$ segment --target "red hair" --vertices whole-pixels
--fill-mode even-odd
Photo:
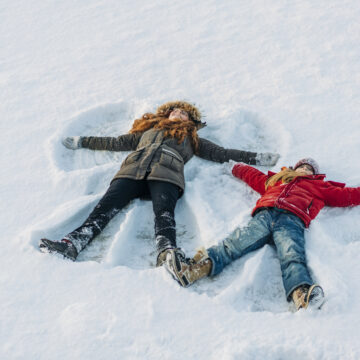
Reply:
[[[139,119],[135,120],[131,129],[129,133],[136,133],[143,132],[152,128],[162,130],[164,130],[164,137],[170,137],[178,139],[178,144],[181,144],[187,136],[189,136],[193,147],[196,153],[198,151],[199,143],[196,124],[192,120],[188,120],[184,121],[179,119],[173,120],[169,120],[168,117],[171,111],[170,109],[168,112],[163,115],[157,115],[150,113],[146,113]]]

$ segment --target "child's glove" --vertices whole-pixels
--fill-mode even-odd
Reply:
[[[66,148],[74,150],[78,149],[82,147],[81,144],[81,137],[79,136],[74,136],[72,137],[67,137],[62,139],[62,143]]]
[[[256,165],[263,166],[274,166],[277,162],[280,156],[279,154],[275,153],[258,153],[256,157]]]

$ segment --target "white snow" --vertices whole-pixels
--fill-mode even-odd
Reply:
[[[67,135],[89,135],[116,136],[127,132],[135,118],[167,101],[181,99],[195,102],[205,114],[208,125],[199,134],[224,146],[257,151],[277,151],[282,155],[274,171],[308,156],[315,157],[329,180],[344,182],[349,186],[360,186],[360,71],[360,3],[354,0],[249,1],[81,0],[46,1],[2,0],[0,4],[0,142],[1,146],[0,349],[0,359],[327,359],[360,359],[360,302],[360,208],[325,208],[312,224],[306,235],[308,260],[314,278],[323,286],[327,301],[320,312],[292,311],[286,300],[275,250],[267,246],[233,263],[217,277],[204,279],[188,289],[180,288],[162,268],[155,268],[152,205],[137,199],[121,212],[98,238],[73,262],[39,252],[37,245],[41,237],[59,239],[82,222],[103,194],[126,153],[95,152],[83,149],[72,151],[62,147],[61,138]],[[217,164],[194,157],[186,166],[187,188],[176,209],[178,244],[191,256],[197,246],[209,246],[221,240],[236,226],[246,224],[258,195],[230,175],[229,164]]]

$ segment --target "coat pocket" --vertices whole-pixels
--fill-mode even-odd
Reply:
[[[143,151],[143,149],[141,149],[136,151],[135,151],[129,154],[126,158],[124,162],[124,164],[129,165],[135,163],[140,157]]]
[[[183,159],[178,155],[171,151],[166,149],[162,149],[162,152],[159,161],[160,165],[164,166],[172,170],[179,172],[183,171],[184,163],[183,164]]]

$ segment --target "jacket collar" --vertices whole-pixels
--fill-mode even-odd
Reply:
[[[302,178],[312,180],[324,180],[326,176],[325,174],[317,174],[315,175],[311,175],[299,176],[299,178]],[[346,184],[344,183],[337,182],[333,181],[326,181],[329,183],[334,186],[342,188],[344,188]],[[277,173],[271,172],[273,171],[268,171],[268,177],[270,177],[276,174]]]
[[[314,175],[308,175],[300,176],[298,177],[305,178],[313,180],[322,180],[327,176],[324,174],[318,174]],[[276,174],[277,173],[271,172],[273,171],[268,171],[268,176],[270,177]]]

